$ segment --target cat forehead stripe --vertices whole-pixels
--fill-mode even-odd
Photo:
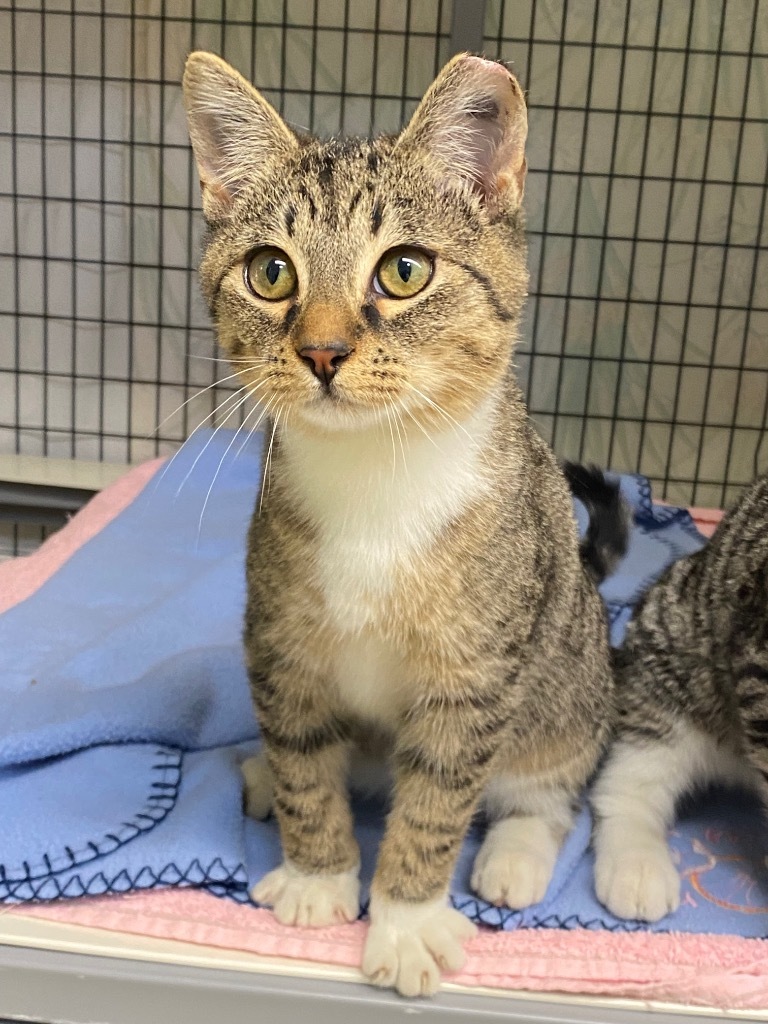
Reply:
[[[371,215],[371,229],[374,236],[378,233],[382,223],[383,211],[383,204],[379,199],[375,199],[373,205]]]

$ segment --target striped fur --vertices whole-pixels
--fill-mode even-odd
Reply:
[[[468,924],[446,906],[447,889],[461,840],[478,808],[502,828],[492,829],[474,875],[479,894],[517,908],[541,899],[576,800],[607,742],[613,704],[603,607],[583,567],[568,489],[551,453],[529,422],[513,375],[512,352],[527,285],[522,199],[526,116],[521,89],[503,66],[471,57],[457,57],[444,70],[399,138],[319,141],[291,134],[260,95],[219,59],[198,53],[190,58],[184,84],[209,231],[200,273],[220,343],[270,414],[270,469],[249,536],[245,649],[267,760],[246,767],[251,810],[263,815],[273,797],[286,863],[257,884],[253,893],[284,921],[320,925],[354,916],[357,860],[346,790],[356,749],[386,759],[394,776],[392,805],[374,879],[364,969],[373,982],[413,995],[435,991],[441,969],[460,965]],[[424,290],[408,301],[388,298],[372,286],[376,265],[387,249],[413,244],[434,255],[434,272]],[[243,263],[258,245],[280,246],[295,264],[300,288],[288,302],[260,302],[243,286]],[[297,353],[301,345],[342,342],[351,350],[326,395]],[[230,137],[232,103],[256,125]],[[223,116],[211,114],[216,95]]]
[[[595,790],[598,897],[617,915],[654,920],[676,908],[680,889],[666,849],[666,834],[680,796],[717,778],[745,782],[759,790],[768,804],[768,476],[758,479],[723,520],[708,545],[692,557],[676,563],[643,598],[616,659],[619,707],[618,736]],[[638,772],[648,772],[646,784],[640,784]],[[637,846],[646,852],[638,859]]]

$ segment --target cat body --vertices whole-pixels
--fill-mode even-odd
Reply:
[[[679,879],[667,846],[666,835],[681,797],[714,781],[756,788],[768,805],[768,491],[768,476],[755,481],[721,522],[708,544],[696,554],[674,564],[643,598],[629,627],[623,647],[616,654],[618,717],[617,736],[594,790],[596,873],[596,891],[601,901],[618,917],[656,921],[679,905]]]
[[[245,651],[266,756],[245,767],[250,812],[276,811],[285,863],[256,884],[253,895],[285,922],[319,926],[358,917],[358,851],[352,831],[347,779],[365,754],[387,759],[394,777],[392,803],[374,877],[363,969],[372,982],[412,995],[433,993],[442,970],[458,969],[472,924],[447,905],[446,892],[459,847],[476,809],[483,807],[491,824],[473,871],[473,887],[488,901],[520,908],[543,898],[576,801],[606,744],[611,721],[612,688],[603,607],[581,559],[570,495],[552,454],[530,425],[510,360],[527,283],[521,204],[524,176],[525,104],[517,81],[501,66],[475,57],[457,57],[442,71],[404,132],[396,138],[321,141],[298,137],[238,74],[212,55],[193,54],[185,72],[185,93],[209,232],[200,274],[221,345],[270,416],[265,480],[248,541]]]

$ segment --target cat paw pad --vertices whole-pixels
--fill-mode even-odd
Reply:
[[[364,973],[373,984],[382,987],[394,987],[401,995],[411,997],[433,995],[439,987],[442,971],[459,971],[465,960],[464,943],[476,933],[476,926],[459,912],[445,906],[443,902],[412,905],[386,901],[371,902],[371,921],[365,946],[362,967]]]
[[[625,919],[655,922],[677,909],[680,901],[680,879],[665,845],[644,850],[598,856],[595,871],[595,886],[597,897],[615,916]]]
[[[284,924],[312,927],[319,927],[355,921],[359,913],[359,892],[358,869],[331,875],[304,874],[287,862],[265,875],[250,891],[254,902],[271,906],[278,920]]]

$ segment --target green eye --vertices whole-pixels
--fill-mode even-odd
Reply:
[[[375,280],[381,291],[392,298],[407,298],[415,295],[427,285],[432,276],[433,264],[431,257],[421,250],[408,247],[398,247],[385,254],[379,264]]]
[[[281,250],[270,247],[257,251],[244,266],[244,280],[247,288],[255,295],[265,300],[274,301],[284,300],[295,292],[297,285],[297,276],[295,268],[288,256]]]

